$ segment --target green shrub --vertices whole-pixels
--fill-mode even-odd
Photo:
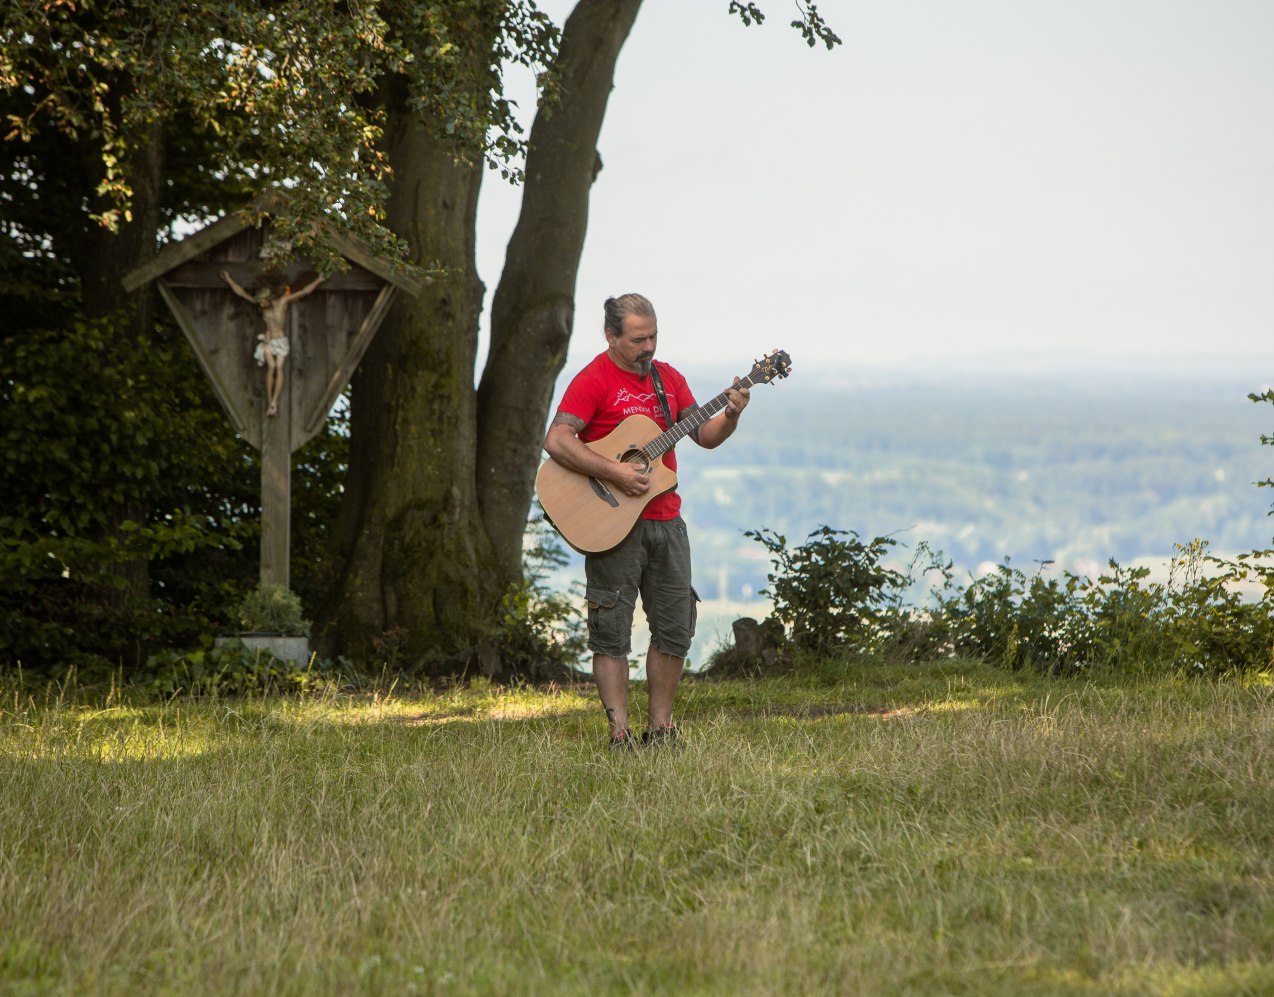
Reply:
[[[1270,668],[1274,645],[1274,600],[1245,598],[1238,584],[1256,574],[1269,592],[1274,586],[1274,570],[1257,564],[1258,551],[1230,563],[1207,555],[1206,541],[1177,546],[1167,583],[1152,581],[1146,567],[1124,568],[1113,560],[1096,580],[1066,572],[1050,577],[1045,561],[1031,577],[1005,561],[995,571],[962,587],[951,585],[950,564],[922,543],[907,575],[881,563],[897,541],[879,537],[864,545],[855,533],[822,527],[811,533],[806,543],[789,551],[785,537],[764,529],[746,533],[771,552],[775,570],[768,577],[776,620],[783,624],[790,648],[813,656],[852,652],[874,652],[907,662],[956,655],[1015,669],[1030,668],[1051,673],[1076,672],[1097,667],[1127,671],[1217,675]],[[938,571],[943,581],[924,607],[905,605],[903,599],[919,569],[922,574]]]
[[[73,666],[87,682],[139,668],[157,648],[189,646],[234,623],[235,595],[251,584],[257,571],[259,468],[257,456],[235,435],[185,339],[171,321],[160,321],[150,337],[136,338],[116,319],[78,320],[69,306],[61,316],[41,314],[0,327],[0,495],[0,667],[20,665],[29,673],[50,676]],[[297,590],[312,598],[328,528],[339,500],[348,446],[342,415],[295,455],[292,568]]]
[[[238,620],[246,632],[275,633],[296,636],[309,636],[311,623],[303,618],[300,597],[285,587],[275,584],[264,584],[251,591],[244,599],[238,609]]]
[[[1044,564],[1030,579],[1006,562],[995,571],[971,583],[937,608],[937,615],[946,621],[954,650],[961,655],[978,657],[1014,668],[1031,666],[1052,671],[1077,667],[1091,658],[1093,646],[1091,620],[1083,602],[1084,580],[1067,572],[1062,579],[1043,577]]]
[[[809,534],[805,543],[789,551],[786,537],[767,529],[744,532],[769,550],[775,570],[766,576],[770,586],[761,592],[773,598],[775,618],[783,624],[787,639],[795,650],[820,654],[866,647],[895,631],[902,595],[911,582],[905,575],[881,563],[898,541],[880,536],[864,544],[856,532],[833,529],[823,525]]]
[[[1207,556],[1207,542],[1197,540],[1177,546],[1167,583],[1150,581],[1149,568],[1125,568],[1111,560],[1107,571],[1095,580],[1063,572],[1061,578],[1044,578],[1042,567],[1030,580],[1005,562],[994,573],[975,581],[942,604],[936,613],[947,620],[955,652],[1012,668],[1029,667],[1055,672],[1097,667],[1146,672],[1184,672],[1212,675],[1269,668],[1274,640],[1274,622],[1270,601],[1245,599],[1236,584],[1245,578],[1240,565]],[[1205,565],[1219,570],[1204,574]]]
[[[1169,630],[1177,667],[1193,673],[1215,674],[1270,669],[1274,655],[1274,604],[1270,597],[1273,578],[1266,570],[1250,571],[1251,559],[1265,552],[1256,552],[1233,562],[1207,554],[1207,542],[1196,539],[1190,545],[1178,546],[1168,590]],[[1263,582],[1264,598],[1256,599],[1244,598],[1239,585],[1247,580],[1255,573]],[[1204,574],[1205,564],[1213,569],[1212,574]]]
[[[146,675],[132,684],[162,696],[219,697],[303,693],[344,678],[341,668],[344,662],[311,661],[297,662],[277,658],[266,650],[247,647],[242,641],[231,640],[213,648],[179,651],[165,650],[149,657],[146,663]]]

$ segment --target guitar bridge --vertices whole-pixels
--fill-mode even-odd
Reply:
[[[597,477],[589,477],[589,481],[593,491],[613,508],[618,508],[619,504],[617,500],[607,487]]]

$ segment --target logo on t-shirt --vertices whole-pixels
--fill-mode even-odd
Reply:
[[[637,394],[626,388],[620,388],[616,394],[614,401],[614,405],[622,409],[622,415],[626,417],[633,414],[644,414],[653,415],[655,411],[654,403],[656,398],[655,394],[651,393]]]

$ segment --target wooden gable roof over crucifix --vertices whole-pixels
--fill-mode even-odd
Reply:
[[[255,226],[234,213],[169,246],[125,277],[125,287],[131,292],[154,280],[195,352],[236,432],[256,449],[262,449],[266,418],[266,379],[256,353],[263,329],[261,309],[236,294],[222,277],[223,271],[250,293],[267,290],[275,295],[304,287],[318,277],[312,261],[303,257],[282,268],[266,267],[261,260],[261,250],[270,236],[270,217]],[[286,308],[286,331],[289,342],[279,414],[269,420],[287,442],[287,453],[294,452],[321,429],[334,402],[351,377],[388,310],[396,290],[419,294],[421,281],[396,269],[353,239],[328,236],[351,267],[326,279],[315,291]]]
[[[154,280],[185,334],[237,433],[261,453],[261,583],[288,586],[290,554],[290,455],[321,430],[336,399],[358,365],[398,290],[419,294],[420,282],[398,271],[353,240],[327,236],[352,266],[310,287],[318,278],[313,262],[303,257],[280,269],[262,264],[261,250],[270,237],[271,222],[268,216],[254,226],[236,213],[164,248],[155,258],[127,274],[123,284],[131,292]],[[277,408],[270,408],[271,389],[277,385]],[[307,288],[305,296],[289,295]]]

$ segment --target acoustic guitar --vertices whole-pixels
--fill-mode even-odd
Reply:
[[[661,458],[681,440],[724,409],[728,403],[725,390],[706,403],[687,411],[673,427],[663,431],[653,419],[643,415],[628,416],[607,437],[585,444],[596,453],[612,459],[640,464],[650,478],[650,488],[642,496],[632,497],[612,488],[606,481],[565,468],[550,457],[542,465],[536,477],[536,494],[548,519],[570,546],[583,553],[600,553],[619,545],[629,535],[649,501],[676,486],[676,473],[664,465]],[[776,350],[755,363],[740,385],[749,387],[787,377],[792,367],[788,353]]]

